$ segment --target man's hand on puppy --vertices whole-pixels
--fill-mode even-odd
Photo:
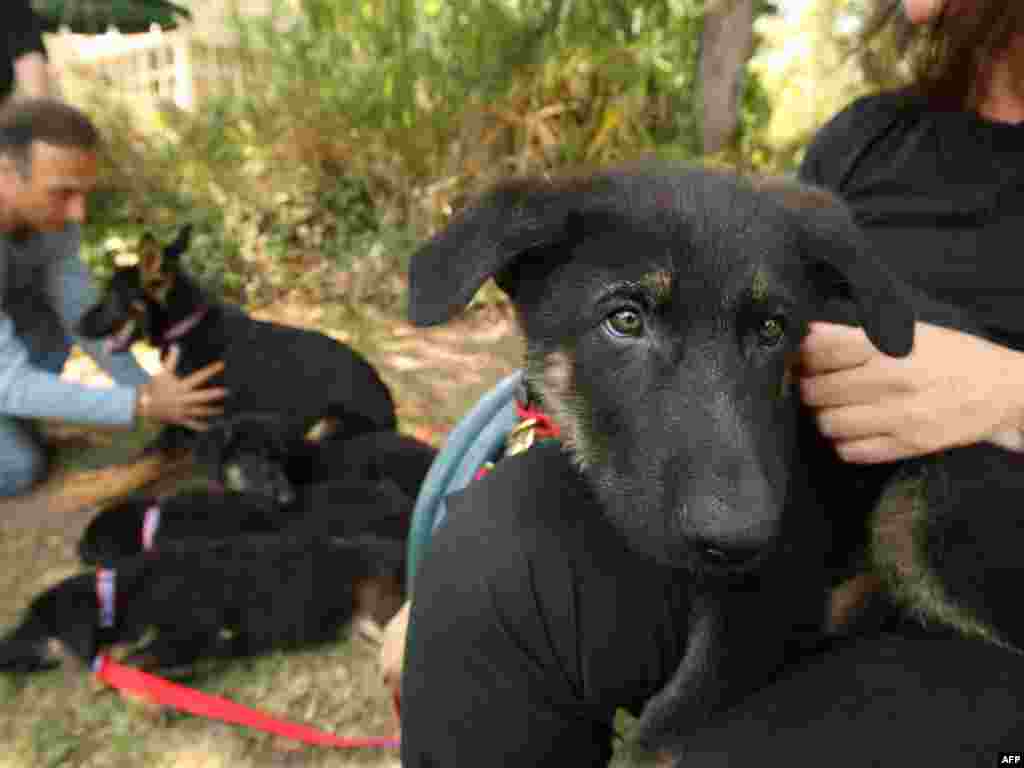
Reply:
[[[1009,450],[1024,451],[1024,354],[992,343],[972,335],[921,322],[916,324],[912,353],[904,358],[888,357],[874,348],[861,329],[826,323],[813,323],[802,347],[801,397],[815,412],[820,432],[832,440],[841,459],[855,463],[880,463],[923,455],[986,440]]]
[[[163,364],[164,369],[138,388],[135,411],[136,420],[152,420],[168,424],[178,424],[197,431],[203,431],[207,428],[206,420],[222,414],[222,408],[218,404],[228,394],[224,387],[203,387],[207,381],[224,370],[224,361],[214,362],[184,377],[178,377],[176,371],[180,357],[180,351],[177,346],[173,346]]]

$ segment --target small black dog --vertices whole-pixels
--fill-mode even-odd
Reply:
[[[97,512],[85,529],[78,542],[78,554],[83,563],[89,565],[106,565],[118,559],[158,548],[168,541],[191,538],[220,539],[246,534],[279,532],[292,521],[291,515],[284,512],[274,500],[260,494],[208,492],[197,490],[184,492],[161,498],[149,496],[129,498],[110,505]]]
[[[317,452],[313,471],[315,476],[325,479],[336,473],[374,481],[393,480],[410,499],[415,499],[426,476],[438,453],[434,447],[412,436],[393,431],[368,432],[354,437],[329,435],[321,443]]]
[[[193,540],[164,546],[152,553],[119,561],[115,569],[72,576],[32,600],[23,622],[0,642],[0,668],[27,672],[55,665],[48,648],[50,639],[56,639],[86,664],[107,646],[137,642],[154,629],[157,635],[128,658],[126,662],[151,670],[177,670],[203,657],[243,656],[331,641],[340,627],[357,617],[366,617],[381,625],[398,609],[404,594],[404,546],[398,542],[368,537],[350,540],[296,534],[284,536],[249,536],[208,543]]]
[[[651,748],[678,748],[697,721],[763,682],[786,660],[819,642],[826,629],[828,589],[840,579],[831,564],[845,561],[850,543],[833,535],[830,524],[868,511],[857,506],[871,495],[854,493],[856,468],[840,462],[800,401],[795,384],[798,349],[813,319],[824,319],[830,302],[849,306],[875,346],[893,357],[910,352],[915,318],[913,298],[874,257],[848,211],[827,193],[782,180],[743,180],[732,174],[660,165],[626,167],[560,179],[522,179],[505,182],[459,216],[413,256],[410,269],[410,318],[420,326],[450,319],[491,276],[514,301],[527,344],[526,373],[531,398],[561,427],[563,446],[611,520],[634,550],[694,575],[689,649],[673,680],[648,703],[641,719],[640,739]]]
[[[336,422],[332,415],[325,416],[326,433],[318,439],[289,440],[275,414],[248,413],[217,420],[197,438],[195,456],[213,480],[232,490],[266,494],[286,504],[292,503],[299,488],[324,483],[380,482],[391,479],[409,498],[414,499],[437,454],[436,449],[412,436],[393,431],[370,431],[354,437],[332,431]]]
[[[220,418],[212,422],[207,430],[196,437],[194,457],[198,465],[203,468],[212,483],[218,484],[227,490],[259,494],[283,504],[291,504],[295,498],[295,486],[307,481],[309,466],[318,450],[318,445],[306,438],[295,439],[286,434],[284,426],[276,414],[246,412]]]
[[[186,225],[172,244],[162,250],[151,234],[142,237],[138,266],[117,268],[101,301],[82,316],[78,330],[86,338],[110,337],[112,349],[123,350],[143,338],[166,352],[173,343],[180,347],[179,374],[186,375],[218,359],[226,362],[223,377],[211,382],[230,389],[223,408],[226,415],[250,411],[274,412],[280,418],[285,434],[298,440],[324,414],[333,408],[350,416],[351,422],[339,425],[343,434],[354,435],[372,429],[394,430],[396,423],[394,404],[389,391],[374,368],[351,348],[321,333],[252,319],[238,308],[212,300],[180,267],[180,258],[188,246],[192,227]],[[162,448],[187,446],[189,431],[182,427],[170,427],[160,438]]]
[[[377,482],[351,480],[303,487],[298,500],[284,506],[262,493],[189,491],[162,498],[146,497],[129,499],[112,505],[97,513],[87,526],[79,541],[78,551],[83,564],[107,565],[122,558],[165,547],[169,543],[189,539],[212,541],[245,535],[303,531],[311,535],[316,532],[334,539],[370,535],[404,542],[409,530],[413,502],[390,480]]]

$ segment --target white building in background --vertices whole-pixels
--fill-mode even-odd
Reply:
[[[77,35],[65,30],[45,37],[51,64],[66,96],[73,101],[77,90],[89,84],[101,83],[140,106],[171,102],[180,108],[191,111],[197,109],[210,95],[244,87],[242,75],[245,66],[238,57],[238,39],[234,18],[236,12],[245,16],[269,16],[275,4],[272,0],[177,0],[191,10],[192,18],[172,30],[164,31],[157,27],[146,33],[122,34],[113,28],[100,35]],[[287,8],[288,0],[277,4]]]

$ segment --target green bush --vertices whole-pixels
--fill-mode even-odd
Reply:
[[[691,158],[699,152],[699,111],[694,98],[703,2],[694,0],[408,0],[371,4],[356,0],[294,0],[294,22],[281,28],[285,5],[269,18],[237,19],[242,45],[237,54],[247,86],[240,94],[222,97],[190,115],[170,106],[146,121],[97,90],[86,101],[111,144],[86,237],[89,262],[101,273],[109,270],[117,248],[130,248],[143,229],[167,239],[186,221],[195,225],[187,265],[208,287],[236,301],[263,302],[297,289],[313,300],[393,303],[400,300],[406,260],[415,243],[433,232],[485,185],[507,173],[546,171],[569,165],[604,163],[651,151]],[[752,77],[744,93],[740,153],[756,159],[758,148],[751,135],[769,108]],[[339,279],[337,272],[352,272],[354,279]]]

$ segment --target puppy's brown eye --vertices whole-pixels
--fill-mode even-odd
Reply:
[[[616,312],[608,317],[605,321],[605,325],[613,335],[628,337],[637,337],[642,334],[644,327],[643,319],[640,313],[634,310],[629,309],[625,309]]]
[[[764,347],[772,347],[781,342],[785,334],[785,322],[783,316],[775,316],[763,321],[758,329],[758,343]]]

